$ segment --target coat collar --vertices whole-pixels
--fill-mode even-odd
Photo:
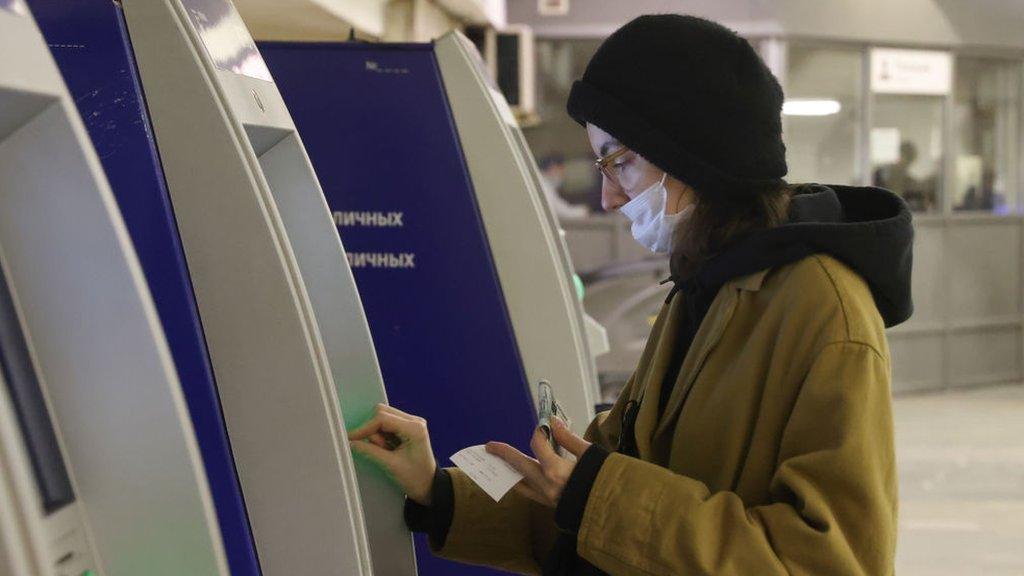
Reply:
[[[637,396],[642,400],[634,429],[637,447],[641,455],[650,455],[655,438],[667,430],[684,403],[687,392],[695,380],[704,361],[719,341],[734,313],[740,292],[756,292],[761,289],[770,269],[728,280],[718,292],[710,309],[683,361],[680,376],[667,402],[664,413],[659,415],[657,402],[670,359],[672,347],[676,345],[676,332],[672,318],[681,313],[679,307],[684,305],[680,298],[675,298],[669,301],[652,330],[650,346],[650,355],[646,361],[642,360],[640,370],[637,374],[637,383],[644,383]]]
[[[676,415],[681,409],[687,396],[707,358],[720,340],[735,311],[739,293],[735,282],[729,282],[720,289],[707,315],[701,325],[684,359],[675,384],[663,411],[657,421],[657,425],[651,438],[652,442],[670,428],[670,424],[676,420]],[[653,402],[655,411],[657,402]]]
[[[644,443],[649,449],[656,438],[670,429],[684,403],[687,396],[707,358],[721,339],[734,314],[739,298],[740,292],[756,292],[761,289],[770,269],[766,269],[755,273],[733,279],[725,283],[718,292],[685,357],[676,383],[672,391],[662,414],[658,418],[657,409],[657,402],[644,402],[647,406],[646,414],[640,414],[641,418],[647,420],[647,430],[653,430],[653,434],[643,439],[637,439],[639,448]],[[653,371],[657,376],[655,380],[647,382],[651,389],[644,394],[649,398],[657,399],[667,366],[660,370]],[[664,354],[660,359],[664,365],[669,354]],[[674,344],[670,341],[669,346]]]

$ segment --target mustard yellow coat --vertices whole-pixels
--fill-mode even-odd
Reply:
[[[578,555],[611,575],[892,575],[897,527],[897,488],[890,392],[890,357],[882,322],[866,283],[848,267],[827,255],[815,255],[789,265],[732,280],[719,291],[688,352],[663,416],[657,417],[659,391],[675,341],[675,328],[683,309],[681,292],[662,309],[636,372],[611,411],[598,414],[586,437],[614,451],[620,433],[621,415],[627,401],[645,396],[635,428],[640,460],[614,453],[604,463],[590,494],[577,540]],[[434,552],[445,558],[536,575],[557,534],[553,512],[511,492],[497,504],[456,469],[450,469],[454,488],[454,517],[444,547]]]

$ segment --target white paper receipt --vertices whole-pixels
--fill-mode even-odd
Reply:
[[[506,462],[497,456],[487,453],[484,445],[477,445],[462,449],[450,457],[451,461],[482,489],[497,502],[524,477]]]

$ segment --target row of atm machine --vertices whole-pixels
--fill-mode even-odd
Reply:
[[[112,576],[207,575],[447,575],[488,573],[437,559],[403,527],[403,496],[384,472],[350,452],[345,432],[370,418],[377,403],[387,402],[428,419],[439,464],[462,447],[500,438],[526,450],[535,419],[535,381],[549,379],[578,432],[592,419],[597,388],[592,352],[601,330],[585,316],[573,288],[571,263],[521,133],[467,40],[456,33],[423,45],[254,43],[229,0],[0,0],[0,575]]]

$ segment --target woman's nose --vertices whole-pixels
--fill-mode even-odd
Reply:
[[[604,211],[608,212],[612,212],[616,211],[629,201],[629,198],[618,185],[610,181],[607,177],[603,177],[602,182],[602,187],[601,204]]]

